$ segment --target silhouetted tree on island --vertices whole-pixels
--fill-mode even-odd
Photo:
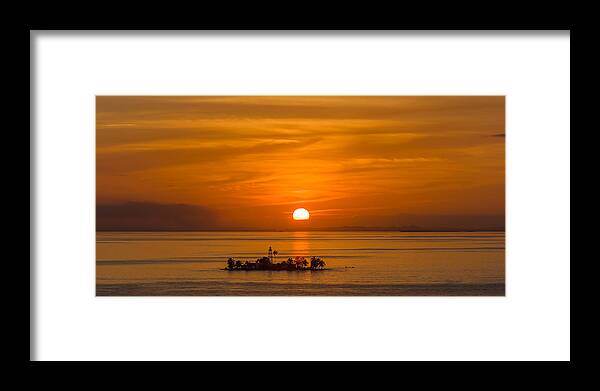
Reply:
[[[231,270],[235,267],[235,260],[233,258],[229,258],[227,261],[227,267],[230,271]]]
[[[288,258],[287,262],[287,266],[291,268],[291,267],[295,266],[295,262],[294,259],[290,258]]]
[[[311,269],[320,269],[324,268],[325,264],[325,262],[320,258],[316,257],[312,257],[311,259],[310,266]]]
[[[298,269],[305,269],[308,264],[305,257],[301,256],[297,256],[294,258],[295,266]]]

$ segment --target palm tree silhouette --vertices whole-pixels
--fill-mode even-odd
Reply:
[[[233,258],[229,258],[227,261],[227,268],[230,270],[234,268],[235,264],[235,262]]]
[[[310,268],[313,269],[320,269],[324,268],[325,264],[325,262],[318,257],[313,256],[312,258],[311,256]]]
[[[312,269],[316,269],[317,267],[317,257],[313,256],[312,258],[311,256],[310,264],[310,268]]]

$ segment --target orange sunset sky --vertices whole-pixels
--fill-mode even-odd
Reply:
[[[503,229],[505,208],[505,98],[500,96],[380,97],[376,96],[264,97],[207,96],[203,97],[148,97],[100,96],[96,98],[97,110],[97,229],[319,229],[342,227],[380,227],[438,229]],[[310,210],[309,221],[294,221],[291,217],[293,210],[301,207]]]

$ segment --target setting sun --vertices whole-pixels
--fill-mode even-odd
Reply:
[[[296,220],[308,220],[310,216],[309,211],[303,208],[299,208],[293,211],[293,219]]]

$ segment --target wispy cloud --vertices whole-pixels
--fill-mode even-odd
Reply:
[[[387,213],[426,213],[434,209],[437,213],[496,214],[504,212],[504,97],[234,97],[215,96],[211,97],[97,97],[97,197],[100,203],[145,200],[159,204],[201,205],[213,211],[230,224],[287,224],[280,218],[297,205],[309,206],[321,220],[341,223],[350,216],[366,216],[369,208],[381,208]]]

